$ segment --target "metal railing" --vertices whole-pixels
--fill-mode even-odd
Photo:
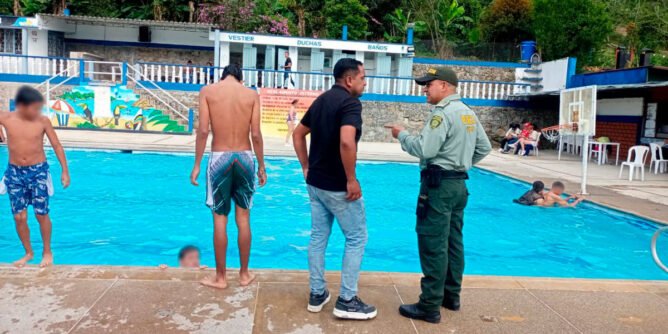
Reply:
[[[56,75],[66,77],[77,76],[79,75],[81,59],[72,58],[50,57],[31,56],[8,54],[0,54],[0,73],[7,74],[35,75],[44,76],[52,76]]]
[[[656,264],[663,270],[668,273],[668,267],[665,265],[663,263],[660,259],[657,252],[657,241],[660,235],[664,232],[668,231],[668,226],[666,226],[658,229],[654,234],[651,240],[651,250],[653,258]]]
[[[182,103],[172,95],[147,77],[141,72],[141,68],[138,64],[134,66],[127,66],[129,72],[127,77],[138,86],[141,88],[154,98],[170,109],[175,115],[189,122],[188,123],[189,131],[192,131],[194,124],[194,114],[193,110]],[[182,109],[182,113],[155,93],[153,90],[160,92],[164,96]],[[154,89],[148,89],[142,82],[148,83]]]
[[[242,69],[244,84],[249,87],[285,88],[323,91],[329,89],[334,83],[334,79],[331,73],[252,69]],[[222,73],[222,68],[210,66],[202,66],[139,62],[136,66],[138,71],[146,78],[157,83],[171,83],[204,85],[218,82]],[[478,81],[462,80],[458,87],[458,92],[463,98],[506,100],[511,99],[516,95],[524,94],[530,92],[530,85],[511,82]],[[368,75],[365,93],[392,95],[417,96],[424,96],[421,86],[417,85],[412,77],[401,77]]]
[[[87,80],[126,84],[129,74],[127,68],[132,67],[133,81],[151,81],[151,87],[160,88],[163,92],[167,89],[179,90],[179,85],[205,85],[219,81],[223,69],[219,67],[139,62],[133,66],[123,62],[96,61],[70,58],[44,57],[0,54],[0,73],[27,75],[57,75],[63,77],[80,77],[83,82]],[[244,84],[249,87],[283,88],[325,91],[335,83],[332,73],[254,69],[244,68],[243,72]],[[457,90],[463,98],[473,99],[512,100],[515,96],[529,93],[531,85],[512,82],[461,80]],[[416,84],[413,78],[407,77],[368,75],[364,93],[403,96],[423,96],[422,87]],[[180,84],[170,88],[165,84]]]

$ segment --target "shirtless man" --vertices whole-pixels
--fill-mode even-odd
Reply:
[[[539,199],[536,201],[536,205],[546,207],[553,207],[558,204],[561,207],[576,207],[580,202],[584,200],[584,197],[580,196],[574,195],[564,198],[561,196],[565,189],[565,185],[561,182],[557,181],[552,184],[550,191],[544,193],[544,199]]]
[[[230,65],[224,68],[221,82],[205,86],[200,92],[199,115],[199,125],[197,130],[195,163],[191,175],[191,184],[198,186],[197,179],[200,173],[200,166],[210,129],[213,135],[207,173],[207,195],[206,204],[212,209],[214,220],[214,244],[216,264],[216,273],[214,277],[204,279],[201,284],[215,288],[224,289],[228,284],[226,279],[227,217],[231,210],[231,199],[235,204],[235,216],[238,229],[238,244],[241,264],[239,281],[242,286],[248,285],[256,278],[248,269],[251,242],[250,219],[250,209],[255,188],[255,167],[252,150],[254,150],[259,166],[257,173],[259,185],[263,186],[266,182],[266,176],[263,149],[263,142],[260,126],[261,119],[259,97],[255,91],[242,86],[242,72],[238,65]]]
[[[46,135],[60,163],[62,169],[61,178],[63,188],[67,188],[70,182],[70,178],[65,154],[49,119],[41,114],[44,99],[38,91],[28,86],[22,86],[18,91],[15,98],[16,112],[9,113],[5,112],[0,113],[0,125],[6,129],[9,154],[9,164],[0,184],[0,194],[8,193],[18,235],[24,247],[25,255],[13,263],[17,267],[23,267],[33,259],[33,250],[30,241],[30,232],[27,222],[27,206],[32,205],[37,220],[38,220],[43,241],[43,254],[40,267],[52,266],[53,258],[51,247],[51,238],[52,226],[49,214],[49,197],[53,191],[49,169],[44,150],[43,139]]]

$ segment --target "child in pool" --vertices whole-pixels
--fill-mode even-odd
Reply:
[[[198,247],[191,245],[187,245],[180,249],[178,254],[179,266],[180,268],[201,269],[205,269],[208,267],[200,265],[200,251]],[[158,266],[161,269],[165,269],[169,266],[162,264]]]
[[[582,195],[573,195],[566,198],[561,197],[566,187],[562,182],[557,181],[552,184],[552,186],[548,192],[545,192],[543,200],[538,200],[536,204],[545,207],[554,207],[556,204],[560,207],[576,207],[579,203],[585,199]]]
[[[65,154],[49,119],[40,113],[45,101],[41,94],[34,88],[27,86],[22,86],[18,91],[15,98],[16,112],[0,112],[0,126],[4,126],[7,134],[7,142],[9,153],[9,164],[0,184],[0,194],[8,193],[18,235],[24,247],[25,255],[13,263],[17,267],[22,267],[32,260],[34,255],[30,240],[30,233],[27,221],[27,206],[32,205],[36,217],[39,223],[43,242],[43,254],[40,267],[50,266],[53,262],[53,255],[51,249],[51,233],[52,227],[49,215],[49,198],[53,193],[53,187],[45,154],[43,138],[46,135],[61,165],[61,182],[64,189],[70,185],[70,178]]]

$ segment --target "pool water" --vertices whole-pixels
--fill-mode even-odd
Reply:
[[[71,171],[72,185],[65,191],[56,183],[56,194],[51,200],[54,256],[57,264],[88,264],[153,266],[163,263],[175,266],[178,249],[187,243],[201,247],[203,264],[214,266],[212,239],[213,226],[210,212],[205,205],[204,174],[200,178],[200,187],[190,186],[189,177],[193,161],[193,155],[140,153],[130,154],[100,151],[69,150],[67,154]],[[528,189],[529,185],[474,168],[468,184],[471,193],[464,226],[467,274],[601,278],[667,279],[668,275],[659,270],[653,262],[649,246],[656,225],[640,218],[586,203],[575,209],[550,209],[520,206],[510,201]],[[414,164],[360,162],[358,170],[366,203],[369,238],[362,270],[373,271],[420,272],[416,238],[414,209],[418,188],[418,166]],[[310,206],[300,167],[295,159],[271,158],[267,160],[268,183],[255,197],[251,223],[253,235],[251,263],[254,268],[307,269],[307,251],[310,229]],[[0,196],[0,262],[11,262],[23,254],[15,231],[7,196]],[[340,269],[344,244],[340,230],[335,228],[327,250],[326,265],[328,269]],[[228,266],[237,268],[239,263],[236,245],[236,228],[232,220],[229,226]],[[41,254],[41,239],[37,222],[32,216],[29,221],[36,254]],[[60,167],[53,153],[48,154],[54,181],[59,180]],[[659,242],[659,254],[668,254],[668,240]],[[7,161],[7,147],[0,147],[0,164]]]

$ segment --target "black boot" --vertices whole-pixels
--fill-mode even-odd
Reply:
[[[447,309],[453,311],[459,311],[461,307],[460,302],[459,300],[453,300],[445,298],[443,301],[442,306]]]
[[[418,304],[404,304],[399,307],[399,311],[402,316],[413,319],[422,320],[432,323],[440,323],[441,319],[441,315],[439,311],[435,311],[429,312],[421,310],[418,306]]]

